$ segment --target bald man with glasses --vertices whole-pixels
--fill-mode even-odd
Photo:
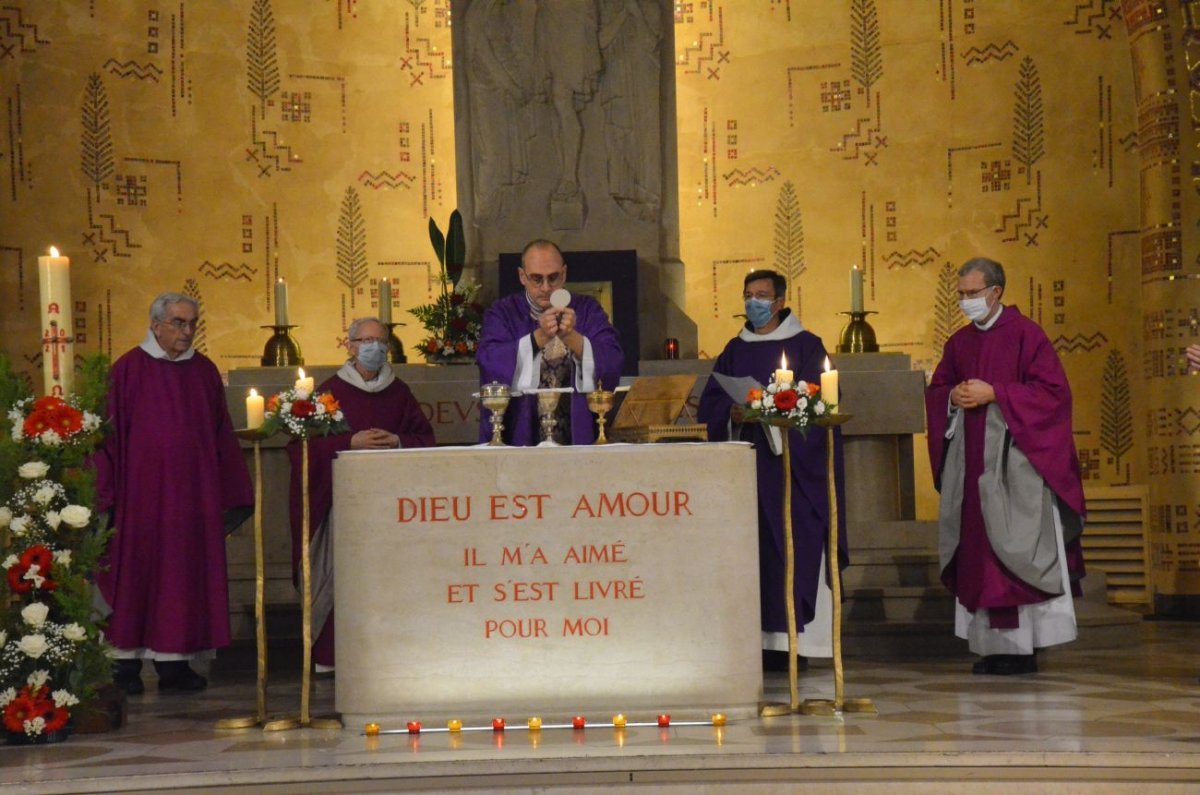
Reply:
[[[486,311],[477,355],[481,384],[497,381],[519,391],[541,388],[573,388],[570,398],[561,400],[552,435],[558,444],[591,444],[595,437],[593,418],[587,407],[586,394],[602,384],[606,389],[617,386],[623,361],[619,338],[600,304],[589,296],[572,294],[566,307],[552,306],[551,296],[567,284],[567,266],[556,243],[540,238],[529,243],[523,251],[518,276],[524,290],[496,301]],[[519,446],[537,445],[540,439],[536,397],[527,395],[512,400],[504,418],[506,443]],[[481,411],[480,442],[490,439],[490,419]]]

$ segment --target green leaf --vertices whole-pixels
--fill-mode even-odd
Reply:
[[[456,208],[450,216],[446,240],[445,265],[448,278],[451,284],[456,286],[462,274],[466,256],[464,227],[461,214]]]
[[[441,267],[444,271],[446,262],[446,252],[445,237],[437,225],[435,220],[431,217],[429,221],[429,231],[430,237],[436,256]]]

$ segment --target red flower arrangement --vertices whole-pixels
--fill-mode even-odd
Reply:
[[[49,732],[57,731],[65,727],[69,719],[69,712],[66,708],[57,706],[47,686],[43,685],[32,692],[30,686],[23,687],[13,699],[4,707],[3,716],[4,727],[8,732],[25,733],[27,725],[40,718],[45,722],[42,731]]]
[[[45,545],[35,544],[25,550],[7,572],[7,578],[10,590],[16,594],[24,594],[36,589],[51,591],[57,589],[57,583],[51,578],[53,563],[53,552]],[[35,575],[42,578],[40,585],[35,578],[26,578],[27,573],[36,565]]]

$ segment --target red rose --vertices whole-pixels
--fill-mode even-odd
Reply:
[[[463,295],[456,293],[451,295],[450,301],[452,306],[456,306],[461,304],[465,301],[465,297]]]
[[[797,406],[798,396],[795,390],[785,390],[776,393],[774,397],[774,406],[781,411],[789,411]]]
[[[308,400],[297,400],[292,403],[291,413],[296,417],[302,419],[313,414],[315,410],[314,404]]]
[[[463,318],[455,318],[451,323],[451,327],[456,331],[465,331],[468,326],[468,321]]]

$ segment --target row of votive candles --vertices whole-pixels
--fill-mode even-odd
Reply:
[[[251,429],[257,429],[263,424],[265,416],[265,398],[259,394],[256,389],[251,388],[246,399],[246,411],[247,421],[246,428]],[[311,395],[314,390],[315,381],[313,377],[306,375],[302,367],[298,369],[298,378],[294,385],[294,389],[297,393],[301,393],[305,396]]]

